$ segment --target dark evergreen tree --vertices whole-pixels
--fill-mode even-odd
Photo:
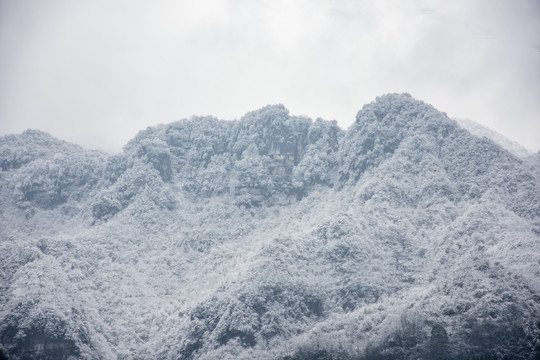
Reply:
[[[429,350],[428,359],[438,360],[449,359],[449,345],[447,332],[443,326],[439,324],[433,324],[432,326],[430,338],[429,343]]]
[[[8,358],[6,354],[5,354],[3,350],[0,349],[0,360],[8,360]]]

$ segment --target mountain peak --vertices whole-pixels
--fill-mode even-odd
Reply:
[[[387,122],[402,119],[409,120],[409,121],[419,115],[424,117],[430,114],[434,114],[446,116],[446,114],[440,112],[430,105],[414,98],[409,93],[390,93],[376,98],[375,101],[365,105],[363,107],[358,113],[356,117],[356,123],[362,123],[366,121],[380,121]]]
[[[282,104],[269,104],[259,109],[249,112],[244,115],[244,118],[278,118],[287,117],[289,114],[289,110]]]

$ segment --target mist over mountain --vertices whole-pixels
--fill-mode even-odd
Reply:
[[[458,123],[462,127],[469,131],[470,133],[479,137],[485,137],[493,141],[513,154],[521,158],[525,158],[534,154],[529,150],[523,146],[516,142],[509,140],[505,137],[498,133],[488,128],[468,119],[464,119],[454,118]]]
[[[0,339],[2,352],[11,359],[411,359],[539,359],[540,350],[540,156],[519,157],[485,137],[474,136],[443,113],[405,93],[380,96],[358,112],[355,123],[345,132],[334,122],[290,115],[283,105],[272,105],[248,113],[238,121],[224,121],[211,117],[196,117],[147,129],[126,144],[121,154],[113,155],[83,149],[35,130],[0,138]]]

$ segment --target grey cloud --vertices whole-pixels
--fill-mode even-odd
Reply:
[[[76,2],[57,0],[38,2],[7,0],[1,4],[0,51],[5,55],[0,61],[0,134],[19,132],[29,127],[42,129],[62,138],[90,147],[116,151],[139,130],[153,124],[172,121],[195,114],[210,114],[227,119],[240,117],[246,112],[270,103],[284,103],[293,113],[338,120],[343,127],[350,126],[359,107],[384,92],[406,91],[454,116],[475,120],[534,150],[540,149],[540,54],[535,46],[540,45],[539,4],[534,1],[416,1],[404,3],[399,1],[273,1],[143,2]]]

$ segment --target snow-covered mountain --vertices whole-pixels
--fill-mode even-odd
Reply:
[[[238,121],[222,121],[210,117],[194,118],[146,129],[129,142],[118,156],[88,151],[35,130],[0,138],[0,338],[3,353],[11,359],[249,359],[537,359],[540,354],[540,180],[529,164],[486,138],[475,137],[444,114],[406,94],[388,94],[363,107],[352,127],[344,132],[333,122],[293,116],[280,104],[248,113]]]

